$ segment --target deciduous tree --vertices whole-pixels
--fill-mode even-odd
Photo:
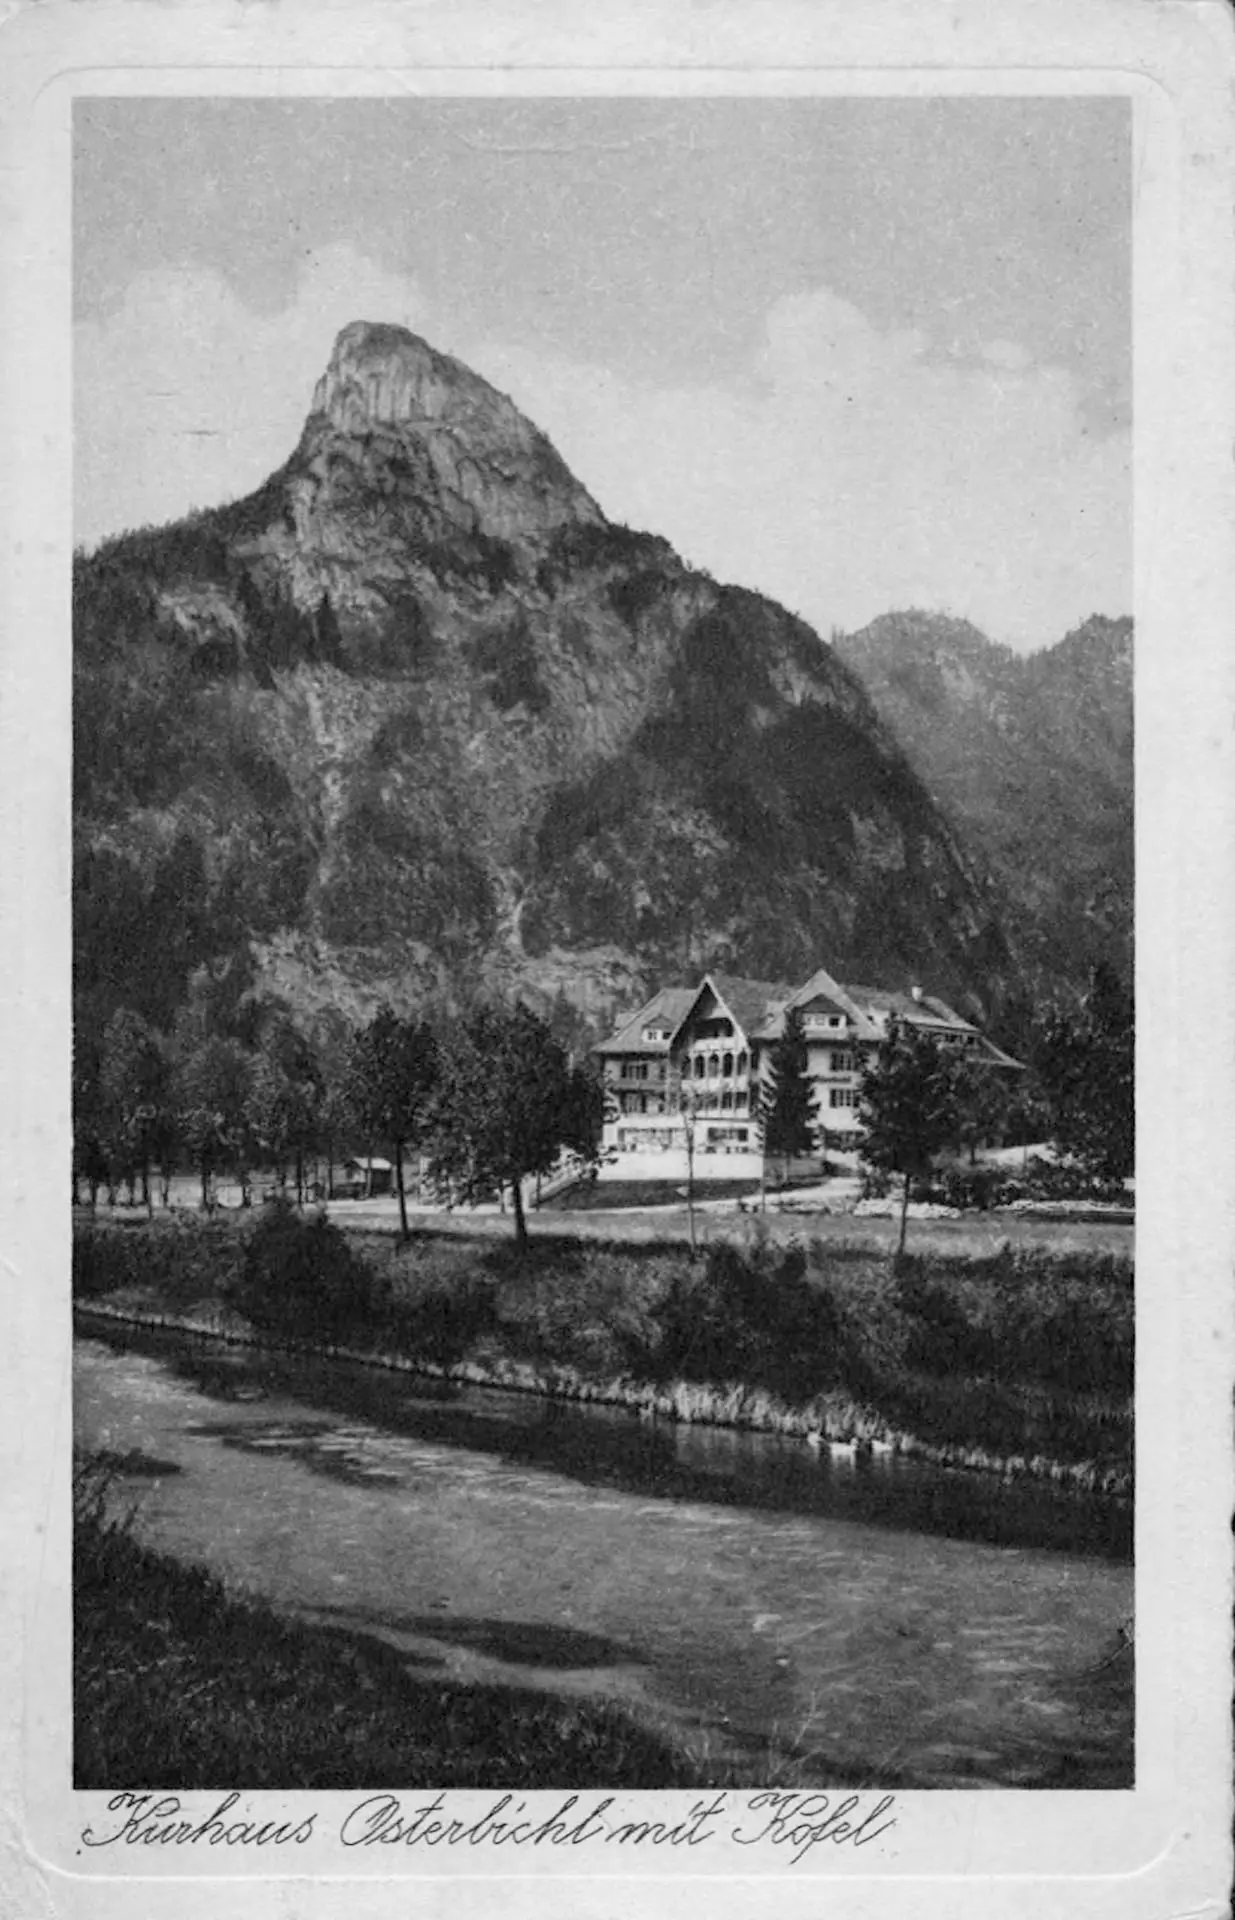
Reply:
[[[596,1077],[585,1069],[571,1068],[565,1051],[542,1020],[521,1004],[513,1008],[479,1007],[460,1022],[444,1047],[435,1116],[432,1174],[466,1201],[476,1201],[497,1190],[511,1189],[516,1237],[521,1245],[528,1239],[521,1182],[551,1172],[564,1147],[589,1160],[596,1157],[604,1097]]]
[[[212,1205],[212,1180],[219,1169],[228,1167],[236,1172],[247,1198],[252,1141],[250,1125],[252,1058],[236,1040],[208,1036],[182,1050],[174,1074],[175,1099],[182,1137],[200,1172],[203,1209]]]
[[[903,1188],[896,1258],[904,1254],[909,1196],[911,1179],[928,1174],[937,1155],[958,1140],[960,1128],[955,1066],[931,1038],[902,1023],[894,1023],[872,1061],[864,1069],[860,1085],[860,1109],[866,1130],[862,1156],[872,1166],[903,1176]]]
[[[380,1142],[389,1150],[395,1169],[402,1239],[409,1238],[403,1157],[410,1148],[423,1146],[429,1130],[439,1080],[440,1062],[438,1045],[431,1029],[422,1022],[402,1019],[387,1006],[354,1038],[346,1071],[345,1100],[356,1125],[367,1140]]]
[[[1024,1077],[1010,1069],[1002,1070],[981,1059],[965,1053],[957,1059],[953,1072],[958,1118],[957,1136],[959,1145],[968,1150],[970,1164],[975,1163],[978,1147],[1001,1135],[1009,1122],[1015,1088],[1013,1083]]]
[[[275,1163],[282,1184],[289,1158],[294,1163],[297,1204],[304,1203],[306,1157],[317,1149],[322,1129],[323,1080],[311,1042],[285,1016],[276,1015],[268,1024],[255,1055],[250,1092],[250,1122],[255,1137],[263,1152]]]

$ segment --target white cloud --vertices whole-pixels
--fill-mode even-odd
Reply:
[[[215,275],[172,270],[141,277],[116,315],[78,330],[78,538],[89,541],[125,525],[161,519],[251,490],[291,452],[337,328],[357,317],[411,324],[504,389],[537,422],[610,516],[666,535],[691,562],[780,599],[825,633],[833,623],[852,628],[888,609],[913,605],[950,609],[1016,646],[1050,643],[1091,611],[1122,612],[1131,606],[1129,447],[1125,436],[1094,443],[1085,433],[1071,377],[1059,368],[1033,367],[1014,342],[989,342],[980,364],[933,359],[919,333],[878,331],[859,311],[824,288],[778,300],[767,313],[763,345],[742,391],[706,385],[656,386],[498,338],[454,340],[425,310],[416,286],[341,248],[307,261],[295,301],[282,315],[253,315]]]
[[[419,326],[423,307],[415,282],[387,273],[347,247],[323,249],[305,258],[294,303],[278,314],[254,314],[213,271],[165,268],[136,277],[118,311],[101,321],[81,323],[75,334],[75,538],[87,544],[120,528],[165,521],[249,491],[285,460],[299,436],[314,388],[340,327],[357,318],[381,319]]]
[[[764,346],[744,395],[714,387],[657,388],[617,379],[607,371],[490,341],[472,346],[472,362],[538,421],[611,516],[664,533],[688,558],[722,578],[765,590],[827,633],[833,623],[852,629],[884,611],[913,604],[967,616],[994,637],[1021,647],[1050,643],[1092,611],[1123,612],[1131,605],[1129,454],[1126,436],[1094,444],[1084,429],[1072,380],[1061,368],[1010,369],[1015,350],[979,367],[929,360],[922,335],[878,332],[852,307],[823,290],[778,301],[767,314]]]

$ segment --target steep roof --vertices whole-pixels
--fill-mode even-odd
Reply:
[[[645,1054],[653,1056],[667,1054],[669,1043],[681,1022],[696,1000],[700,988],[663,988],[632,1015],[606,1040],[592,1050],[598,1054]],[[643,1038],[644,1029],[663,1022],[669,1035],[663,1040],[647,1040]]]
[[[790,984],[757,981],[727,974],[713,972],[706,976],[705,984],[710,983],[746,1036],[750,1038],[761,1032],[768,1019],[781,1009],[794,992]]]
[[[842,984],[821,967],[798,989],[786,983],[764,982],[718,972],[707,973],[696,988],[664,988],[625,1021],[613,1035],[594,1049],[595,1054],[664,1056],[705,989],[709,985],[749,1041],[771,1042],[781,1037],[786,1008],[822,1005],[826,1010],[845,1015],[851,1023],[846,1040],[877,1041],[884,1037],[888,1016],[923,1029],[974,1035],[981,1041],[982,1056],[995,1065],[1018,1069],[1021,1064],[998,1048],[977,1027],[936,996],[862,985]],[[668,1037],[657,1040],[643,1039],[645,1028],[663,1023]]]
[[[819,968],[794,997],[794,1004],[803,1005],[817,997],[823,997],[831,1002],[852,1021],[858,1038],[877,1038],[877,1031],[861,998],[859,991],[841,983],[824,968]]]
[[[971,1022],[965,1020],[943,1001],[934,996],[875,987],[849,985],[845,991],[860,1006],[872,1012],[886,1013],[911,1023],[941,1025],[964,1031],[976,1031]]]
[[[872,1014],[886,1014],[926,1032],[938,1031],[969,1036],[978,1043],[979,1054],[989,1065],[1022,1070],[1022,1064],[997,1046],[972,1022],[960,1015],[946,1002],[935,995],[906,993],[900,991],[851,985],[846,989],[849,995]]]

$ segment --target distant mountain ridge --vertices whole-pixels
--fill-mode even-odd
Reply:
[[[924,982],[978,1012],[1019,973],[990,889],[856,676],[810,628],[768,599],[689,570],[664,540],[611,524],[542,434],[488,383],[403,329],[357,322],[341,334],[290,459],[250,497],[164,528],[128,534],[75,561],[75,975],[79,1001],[101,1010],[127,1000],[160,1021],[173,1018],[191,974],[223,998],[246,979],[308,1011],[335,1005],[359,1016],[385,997],[404,1007],[516,989],[544,1002],[563,992],[599,1024],[658,984],[714,965],[752,976],[801,977],[821,962],[859,978]]]
[[[992,642],[966,621],[908,611],[884,616],[856,633],[835,638],[836,649],[865,683],[882,717],[905,747],[913,766],[1001,893],[1003,921],[1034,981],[1080,980],[1097,960],[1109,961],[1129,980],[1132,972],[1134,895],[1133,628],[1131,619],[1093,616],[1054,646],[1023,656]]]

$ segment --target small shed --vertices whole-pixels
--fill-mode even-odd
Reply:
[[[394,1190],[394,1166],[389,1160],[376,1156],[361,1159],[351,1158],[344,1161],[332,1190],[332,1198],[367,1199],[391,1194]]]

